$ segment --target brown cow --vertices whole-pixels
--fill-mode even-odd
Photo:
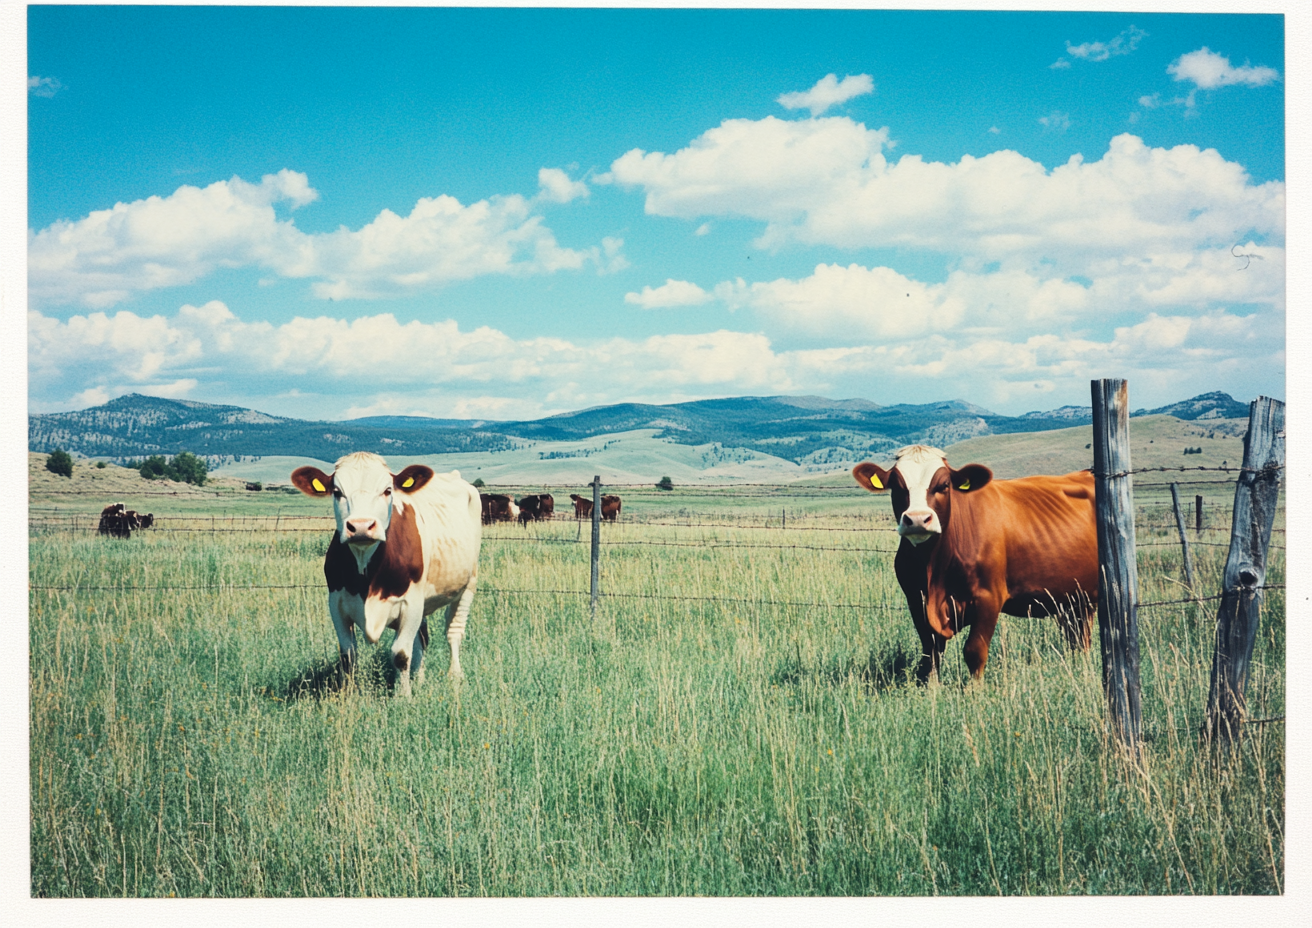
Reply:
[[[593,506],[592,501],[585,498],[577,494],[570,494],[570,498],[574,504],[576,520],[590,518]]]
[[[606,494],[602,496],[601,518],[607,521],[616,521],[621,509],[622,504],[619,496]],[[571,494],[570,498],[574,503],[576,519],[591,518],[593,506],[593,502],[577,494]]]
[[[502,494],[480,494],[482,524],[489,524],[500,521],[513,521],[519,516],[519,509],[509,496]]]
[[[142,529],[151,527],[153,524],[153,514],[145,514],[137,512],[133,510],[126,510],[125,515],[129,525],[133,529]]]
[[[98,526],[98,534],[121,538],[130,537],[133,521],[122,503],[106,505],[102,510]]]
[[[526,527],[529,521],[540,521],[549,517],[545,510],[544,499],[551,500],[551,496],[535,495],[528,495],[517,502],[519,509],[518,519],[522,526]]]
[[[866,461],[852,469],[858,483],[874,493],[888,488],[901,541],[893,564],[922,644],[922,658],[916,673],[922,682],[938,670],[945,642],[966,626],[972,627],[963,650],[966,663],[974,678],[982,678],[999,613],[1018,616],[1055,616],[1073,650],[1087,648],[1098,594],[1098,563],[1093,477],[1090,471],[995,481],[989,468],[975,463],[953,470],[940,449],[914,445],[899,450],[890,471]]]

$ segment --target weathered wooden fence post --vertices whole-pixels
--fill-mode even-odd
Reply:
[[[592,616],[595,617],[599,594],[599,539],[601,508],[601,484],[599,475],[594,475],[594,479],[591,484],[593,491],[592,524],[591,531],[591,580],[590,587]]]
[[[1137,572],[1128,415],[1129,411],[1127,382],[1121,378],[1091,381],[1098,552],[1100,571],[1098,609],[1104,690],[1108,701],[1111,726],[1117,738],[1136,762],[1139,758],[1141,746],[1141,705],[1139,655],[1137,629]]]
[[[1195,495],[1195,529],[1197,534],[1201,534],[1203,527],[1203,499],[1202,495]]]
[[[1284,403],[1267,397],[1258,397],[1252,404],[1242,467],[1238,476],[1229,553],[1223,575],[1222,596],[1217,619],[1215,646],[1204,732],[1206,739],[1219,739],[1225,747],[1240,739],[1245,711],[1245,689],[1258,626],[1266,568],[1266,556],[1278,501],[1285,454]]]
[[[1191,557],[1187,540],[1185,521],[1180,501],[1178,484],[1172,482],[1170,486],[1172,496],[1174,511],[1183,552],[1184,567],[1187,585],[1191,593],[1194,591],[1194,578]]]

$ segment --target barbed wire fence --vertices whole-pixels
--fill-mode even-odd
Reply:
[[[703,520],[703,516],[670,519],[668,514],[646,514],[626,517],[619,525],[639,532],[645,528],[706,529],[728,532],[738,531],[835,534],[842,536],[883,536],[894,543],[870,546],[819,544],[805,542],[777,543],[710,538],[687,541],[605,537],[618,526],[605,525],[598,546],[606,549],[639,548],[824,552],[856,556],[889,556],[897,553],[892,518],[882,507],[870,516],[827,513],[819,517],[799,513],[772,520],[759,516]],[[326,536],[336,527],[332,515],[270,514],[156,516],[155,525],[143,532],[182,535],[264,534]],[[862,500],[871,496],[863,488],[841,486],[803,487],[787,484],[723,484],[680,487],[677,496],[647,484],[607,484],[606,489],[673,503],[694,499],[725,499],[727,490],[735,500],[766,498],[790,503],[844,496]],[[29,585],[32,592],[127,592],[309,590],[322,588],[322,583],[282,584],[60,586]],[[484,540],[502,544],[578,546],[587,543],[580,526],[577,537],[554,537],[543,531],[544,526],[566,526],[576,520],[560,512],[557,519],[524,527],[502,522],[485,527]],[[683,596],[599,591],[602,598],[660,600],[675,602],[720,602],[768,606],[876,609],[880,604],[781,600],[724,596]],[[97,533],[99,514],[89,512],[68,512],[69,507],[37,506],[29,508],[31,530]],[[480,594],[498,596],[590,596],[592,591],[575,589],[522,589],[480,586]],[[1201,603],[1220,599],[1224,594],[1137,603],[1140,609]],[[1165,468],[1155,467],[1132,470],[1128,473],[1160,473],[1166,470],[1240,472],[1242,468],[1218,467]],[[811,518],[860,520],[867,525],[804,524]],[[1137,548],[1174,547],[1173,541],[1144,541]],[[1139,512],[1146,525],[1160,507],[1144,506]],[[1227,543],[1193,540],[1193,545],[1227,548]],[[1233,487],[1234,479],[1209,482]],[[743,493],[742,487],[771,492]],[[1222,532],[1221,527],[1210,527],[1203,532]]]

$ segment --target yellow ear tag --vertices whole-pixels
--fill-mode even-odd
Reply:
[[[878,476],[872,473],[869,477],[871,484],[877,489],[883,489],[884,487]]]
[[[315,490],[321,493],[326,492],[326,489],[322,483],[315,477],[312,481],[312,485]]]
[[[402,485],[403,489],[411,487],[415,482],[413,477],[409,477]]]
[[[958,489],[962,491],[968,491],[970,488],[970,483],[969,478],[958,485]]]

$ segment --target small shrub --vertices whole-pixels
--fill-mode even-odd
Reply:
[[[656,486],[659,489],[667,491],[671,491],[675,488],[669,476],[662,476]]]
[[[47,470],[58,475],[71,478],[73,470],[73,463],[70,455],[65,451],[61,449],[56,449],[49,457],[46,464]]]
[[[483,488],[485,485],[484,481],[480,478],[476,478],[472,484],[476,488]]]
[[[203,460],[188,452],[183,452],[168,461],[161,455],[153,455],[136,466],[143,478],[149,480],[163,478],[200,486],[204,484],[207,478],[207,468]]]
[[[98,469],[105,469],[107,465],[105,461],[97,461],[95,467]]]

